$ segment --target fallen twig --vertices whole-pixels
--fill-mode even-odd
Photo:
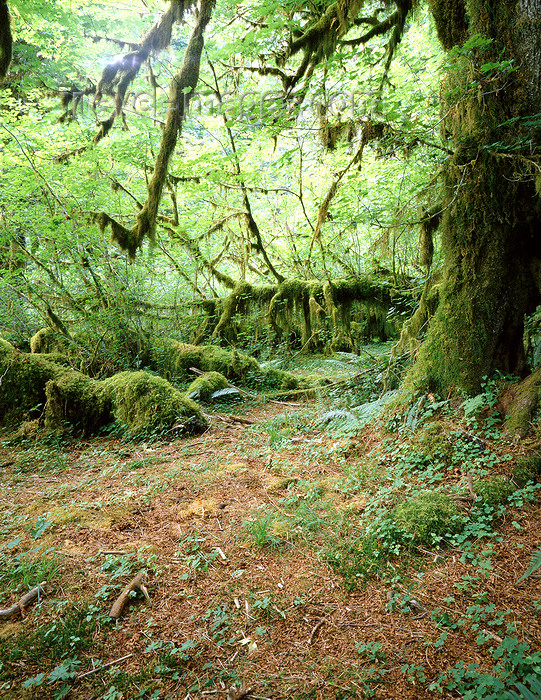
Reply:
[[[467,471],[467,480],[468,488],[470,495],[471,499],[475,501],[477,497],[477,495],[474,489],[473,484],[473,476],[471,471]]]
[[[26,607],[33,603],[44,591],[43,587],[45,583],[44,581],[37,586],[29,591],[20,599],[18,603],[7,609],[0,610],[0,619],[9,619],[13,616],[20,613],[24,613]]]
[[[321,627],[327,620],[323,618],[315,625],[311,632],[310,637],[308,641],[308,646],[311,646],[317,633]]]
[[[146,572],[143,570],[131,581],[114,603],[109,613],[109,616],[114,619],[118,619],[120,616],[129,598],[132,591],[139,589],[143,594],[148,603],[150,603],[150,598],[147,590],[142,582],[145,576]]]
[[[253,689],[249,687],[245,689],[243,688],[237,692],[236,689],[232,689],[227,695],[228,700],[243,700],[248,697],[251,693]]]
[[[102,665],[96,668],[78,675],[76,679],[80,679],[99,672],[104,669],[127,659],[133,656],[133,652],[120,658]]]

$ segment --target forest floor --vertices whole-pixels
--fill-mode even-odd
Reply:
[[[541,597],[537,572],[518,583],[539,543],[540,501],[533,486],[499,512],[492,528],[487,521],[468,546],[448,545],[401,549],[367,577],[356,568],[368,519],[410,494],[412,488],[460,489],[465,483],[465,466],[454,462],[442,473],[426,468],[430,479],[411,461],[415,438],[373,422],[357,434],[329,429],[316,420],[324,408],[320,401],[289,405],[254,401],[210,414],[210,430],[194,438],[135,444],[110,436],[79,441],[58,439],[13,441],[6,432],[0,445],[0,607],[9,608],[30,588],[45,580],[43,595],[21,615],[0,622],[0,692],[3,698],[148,698],[301,699],[486,697],[466,694],[469,664],[473,687],[490,688],[498,676],[521,680],[541,665]],[[538,446],[534,438],[519,445],[488,441],[492,457],[479,464],[490,475],[506,473],[517,458]],[[109,609],[130,580],[143,569],[150,602],[137,590],[116,621],[109,617]],[[457,428],[453,415],[441,419],[449,435]]]

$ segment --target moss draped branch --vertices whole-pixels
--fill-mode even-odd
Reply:
[[[185,13],[192,5],[191,0],[171,0],[169,8],[143,38],[139,46],[134,50],[124,55],[121,59],[108,64],[103,71],[95,91],[94,108],[98,105],[102,98],[104,93],[114,95],[115,101],[115,107],[111,115],[100,123],[99,129],[92,142],[97,143],[108,134],[114,123],[116,117],[121,115],[128,87],[137,75],[142,65],[149,57],[152,51],[158,52],[168,47],[171,41],[172,29],[175,24],[181,21]]]
[[[182,124],[186,115],[191,97],[194,93],[198,82],[201,58],[204,42],[204,31],[211,17],[214,6],[213,0],[202,0],[196,16],[196,22],[186,49],[182,66],[173,78],[170,86],[168,113],[152,177],[148,186],[148,195],[142,209],[139,213],[131,235],[139,248],[145,236],[154,239],[157,212],[168,173],[169,162],[176,148],[177,140],[182,128]]]
[[[195,23],[184,56],[182,65],[172,79],[169,90],[168,111],[159,149],[148,188],[147,197],[137,216],[136,224],[130,230],[104,212],[93,215],[102,230],[107,226],[111,227],[112,239],[133,258],[136,252],[140,248],[145,237],[154,240],[159,205],[168,176],[168,167],[182,129],[182,125],[188,110],[190,100],[198,83],[201,58],[204,42],[204,31],[211,18],[214,5],[214,0],[202,0],[195,14]],[[151,49],[155,47],[158,37],[148,40]],[[184,8],[184,3],[175,3],[178,13],[180,5]]]

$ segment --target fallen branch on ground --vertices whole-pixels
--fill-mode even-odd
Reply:
[[[82,673],[77,676],[77,680],[99,672],[104,669],[113,665],[121,662],[133,656],[133,652],[120,658],[102,665],[96,668],[86,672]]]
[[[38,599],[40,595],[44,593],[43,587],[46,583],[42,581],[39,585],[32,589],[21,598],[18,603],[7,609],[0,610],[0,619],[9,619],[13,616],[20,613],[24,613],[25,609],[37,599]]]
[[[109,613],[109,617],[115,619],[119,618],[129,598],[132,591],[139,589],[143,594],[147,602],[150,604],[150,598],[147,590],[142,582],[145,576],[146,572],[143,570],[131,581],[114,603]]]

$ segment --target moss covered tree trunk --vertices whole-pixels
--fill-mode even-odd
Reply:
[[[478,391],[483,377],[497,370],[522,375],[527,371],[523,343],[524,316],[540,304],[541,255],[541,0],[430,0],[439,38],[451,59],[444,86],[443,127],[454,142],[454,152],[445,167],[445,199],[441,229],[445,263],[445,275],[439,305],[409,378],[415,388],[427,388],[444,393],[457,387],[471,393]]]

